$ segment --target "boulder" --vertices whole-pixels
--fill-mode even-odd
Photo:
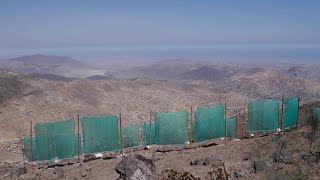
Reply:
[[[293,158],[291,154],[286,151],[281,152],[283,151],[279,152],[281,153],[276,153],[274,156],[274,162],[281,163],[289,164],[293,164]]]
[[[131,155],[122,159],[116,167],[115,169],[119,175],[119,179],[130,180],[144,180],[154,179],[155,177],[156,171],[155,166],[152,160],[144,157],[138,154],[134,155]]]
[[[255,161],[253,164],[254,172],[257,173],[265,170],[266,166],[266,163],[264,161],[260,160],[261,161]]]

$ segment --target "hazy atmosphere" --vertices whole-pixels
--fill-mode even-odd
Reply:
[[[220,58],[235,59],[246,58],[257,59],[267,56],[274,58],[315,60],[320,57],[320,38],[318,34],[320,30],[320,25],[317,21],[320,14],[320,1],[309,1],[305,3],[298,1],[268,1],[264,2],[250,1],[204,1],[200,3],[196,1],[131,1],[127,2],[113,1],[96,1],[92,2],[86,1],[20,1],[12,0],[1,2],[0,11],[0,58],[12,58],[20,55],[41,54],[70,56],[82,60],[99,60],[116,58],[155,59],[182,58],[213,59]]]
[[[24,0],[1,0],[0,5],[0,179],[97,179],[140,180],[245,180],[320,179],[320,0],[275,0],[261,1],[255,0],[227,1],[206,0],[200,1],[192,0],[129,0],[125,1],[99,0]]]

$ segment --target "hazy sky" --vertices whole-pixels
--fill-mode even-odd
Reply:
[[[232,1],[222,0],[218,1],[210,0],[193,1],[181,0],[150,0],[146,1],[132,0],[125,1],[119,0],[114,1],[108,0],[89,0],[85,1],[77,0],[0,0],[0,48],[31,48],[103,45],[125,45],[148,44],[201,44],[224,43],[320,43],[320,0],[268,0],[264,1],[254,0],[236,0]]]

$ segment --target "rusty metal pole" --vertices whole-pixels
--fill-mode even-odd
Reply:
[[[32,164],[33,159],[32,146],[32,119],[30,122],[30,127],[29,138],[30,142],[29,140],[30,144],[30,148],[29,153],[30,158],[29,159],[32,166],[33,162]]]
[[[120,127],[120,142],[121,154],[123,157],[123,144],[122,129],[122,117],[121,113],[119,113],[119,117]]]
[[[78,113],[77,124],[77,129],[78,135],[77,133],[78,136],[78,140],[77,138],[78,142],[77,152],[78,156],[78,164],[80,161],[80,144],[81,146],[80,142],[81,144],[80,139],[80,118]]]
[[[194,143],[193,142],[193,108],[191,105],[190,110],[190,144]]]
[[[224,111],[225,117],[225,144],[227,144],[227,104],[225,101],[225,113]]]
[[[281,131],[283,131],[284,117],[284,97],[282,97],[282,105],[281,118]]]

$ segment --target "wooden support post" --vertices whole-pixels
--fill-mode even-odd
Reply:
[[[282,105],[281,110],[282,108],[281,113],[281,125],[280,128],[281,126],[281,131],[283,131],[284,117],[284,97],[282,97],[282,103],[281,107]]]
[[[30,128],[29,137],[30,141],[28,142],[30,142],[29,155],[30,156],[29,160],[31,164],[33,164],[32,161],[33,163],[33,158],[32,147],[33,149],[32,144],[32,119],[30,122]]]
[[[224,111],[225,117],[225,144],[227,144],[227,104],[225,101],[225,113]]]
[[[191,145],[193,142],[193,108],[191,105],[190,110],[190,141],[189,139]]]
[[[299,114],[300,98],[299,96],[298,99],[298,105],[297,109],[298,107],[297,115],[296,128],[297,130],[298,128]]]
[[[119,117],[120,127],[120,148],[121,154],[123,157],[123,144],[122,129],[122,117],[121,113],[119,113]]]
[[[242,139],[244,136],[244,127],[246,119],[246,110],[247,102],[245,99],[244,107],[244,111],[243,114],[244,112],[243,116],[242,127]]]
[[[22,153],[23,166],[25,167],[25,157],[24,157],[26,153],[25,150],[24,144],[23,141],[23,137],[20,137],[21,143],[21,145],[22,149],[21,147]]]
[[[151,149],[152,141],[152,111],[150,111],[149,115],[149,154],[151,150],[150,149]]]
[[[235,136],[234,138],[237,139],[238,138],[237,134],[238,136],[238,116],[239,118],[238,114],[235,118],[236,119],[236,123]]]
[[[139,134],[140,142],[140,146],[143,147],[144,146],[143,142],[144,143],[143,128],[143,124],[140,120],[140,129]]]
[[[80,149],[81,145],[80,138],[80,117],[78,113],[77,124],[77,131],[78,135],[77,133],[78,137],[78,140],[77,138],[78,144],[77,148],[78,160],[78,164],[80,161]]]

